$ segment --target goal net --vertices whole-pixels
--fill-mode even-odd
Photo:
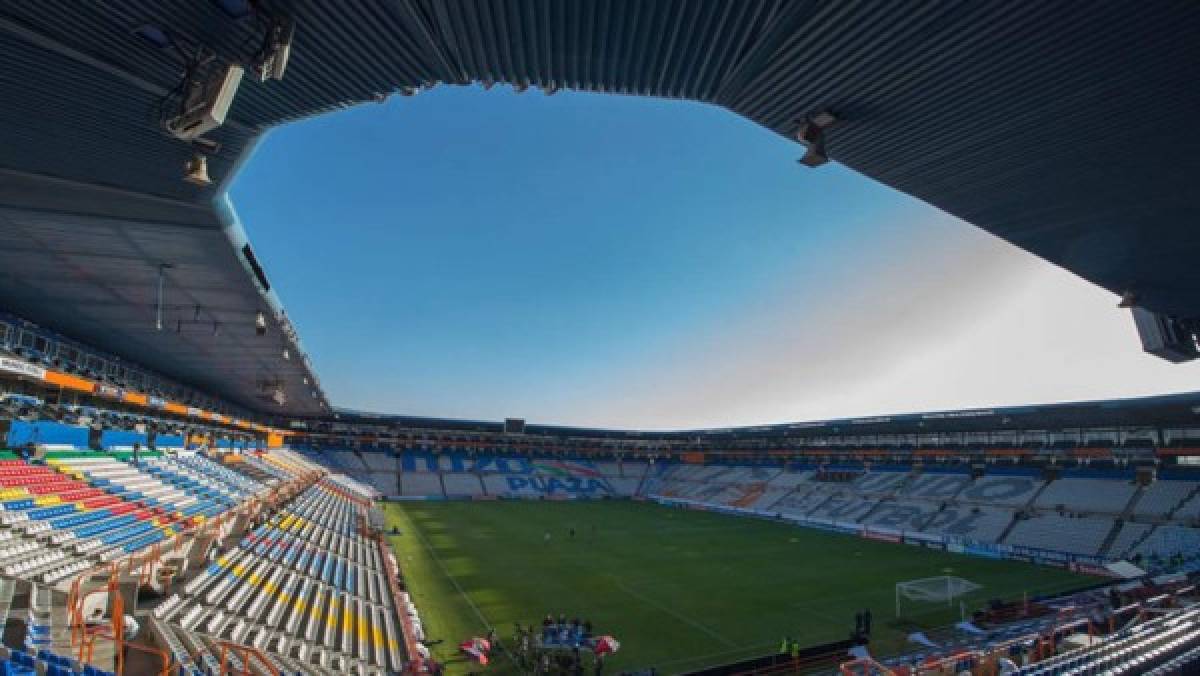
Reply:
[[[900,617],[902,599],[919,602],[930,603],[937,603],[944,602],[952,606],[955,599],[981,588],[981,586],[959,577],[949,576],[939,576],[897,583],[895,587],[896,603],[896,616]]]

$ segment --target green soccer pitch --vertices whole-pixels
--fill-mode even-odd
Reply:
[[[1011,599],[1081,588],[1096,580],[1051,567],[979,558],[813,530],[772,522],[630,501],[502,502],[413,502],[386,504],[388,527],[399,527],[401,534],[390,538],[428,639],[445,639],[432,650],[439,662],[455,657],[458,642],[494,627],[502,640],[512,640],[514,622],[539,627],[546,613],[591,619],[597,634],[613,634],[621,643],[621,651],[606,662],[605,674],[654,666],[664,675],[773,652],[785,635],[797,638],[803,646],[848,638],[856,611],[870,608],[874,619],[872,650],[877,655],[900,650],[909,631],[944,626],[958,620],[958,605],[905,603],[903,621],[895,620],[895,582],[952,574],[982,586],[964,599],[970,610],[993,598]],[[501,654],[495,654],[488,673],[513,673],[517,670]],[[480,667],[457,661],[446,666],[449,673],[463,673]]]

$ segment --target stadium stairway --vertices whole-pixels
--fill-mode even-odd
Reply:
[[[645,495],[648,491],[647,481],[651,473],[651,464],[647,464],[640,473],[638,480],[638,484],[634,495]],[[622,472],[624,472],[624,468],[622,468]]]
[[[1006,541],[1019,522],[1018,512],[1013,512],[1013,513],[1008,523],[996,538],[996,542],[1001,543]]]
[[[1031,507],[1037,504],[1041,497],[1054,482],[1055,481],[1049,480],[1040,485],[1030,498],[1017,508],[1019,509]],[[1002,537],[999,541],[1003,541]]]
[[[381,674],[402,669],[402,639],[394,613],[395,606],[377,545],[358,532],[363,507],[338,494],[325,480],[302,493],[186,585],[181,595],[171,597],[155,610],[155,618],[179,634],[193,633],[249,645],[278,660],[283,667],[293,664],[309,670],[364,674]]]
[[[1108,533],[1102,542],[1097,554],[1102,557],[1107,557],[1114,544],[1123,528],[1126,522],[1122,517],[1114,520]]]
[[[1188,495],[1179,501],[1167,514],[1167,518],[1175,518],[1176,516],[1184,506],[1192,502],[1200,499],[1200,483],[1197,484]]]

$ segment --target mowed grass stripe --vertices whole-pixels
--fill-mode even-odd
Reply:
[[[958,619],[958,606],[907,604],[904,621],[894,620],[894,582],[951,573],[984,585],[966,601],[972,609],[992,598],[1016,598],[1071,589],[1092,583],[1093,579],[1052,568],[976,558],[794,527],[787,524],[667,508],[647,503],[612,501],[582,502],[500,502],[395,503],[387,506],[389,521],[406,533],[392,540],[429,637],[446,639],[434,652],[440,658],[453,657],[456,642],[485,631],[489,620],[508,639],[514,622],[538,625],[546,613],[587,616],[601,633],[612,633],[622,641],[622,649],[605,670],[656,666],[669,674],[770,651],[785,634],[810,644],[846,638],[857,610],[870,607],[875,617],[875,652],[901,649],[910,630],[948,625]],[[503,663],[489,667],[489,674],[512,670]],[[451,673],[466,673],[466,665],[451,665]]]

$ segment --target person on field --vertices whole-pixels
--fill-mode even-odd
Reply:
[[[869,608],[864,611],[863,616],[863,633],[868,636],[871,634],[872,620],[872,614]]]

